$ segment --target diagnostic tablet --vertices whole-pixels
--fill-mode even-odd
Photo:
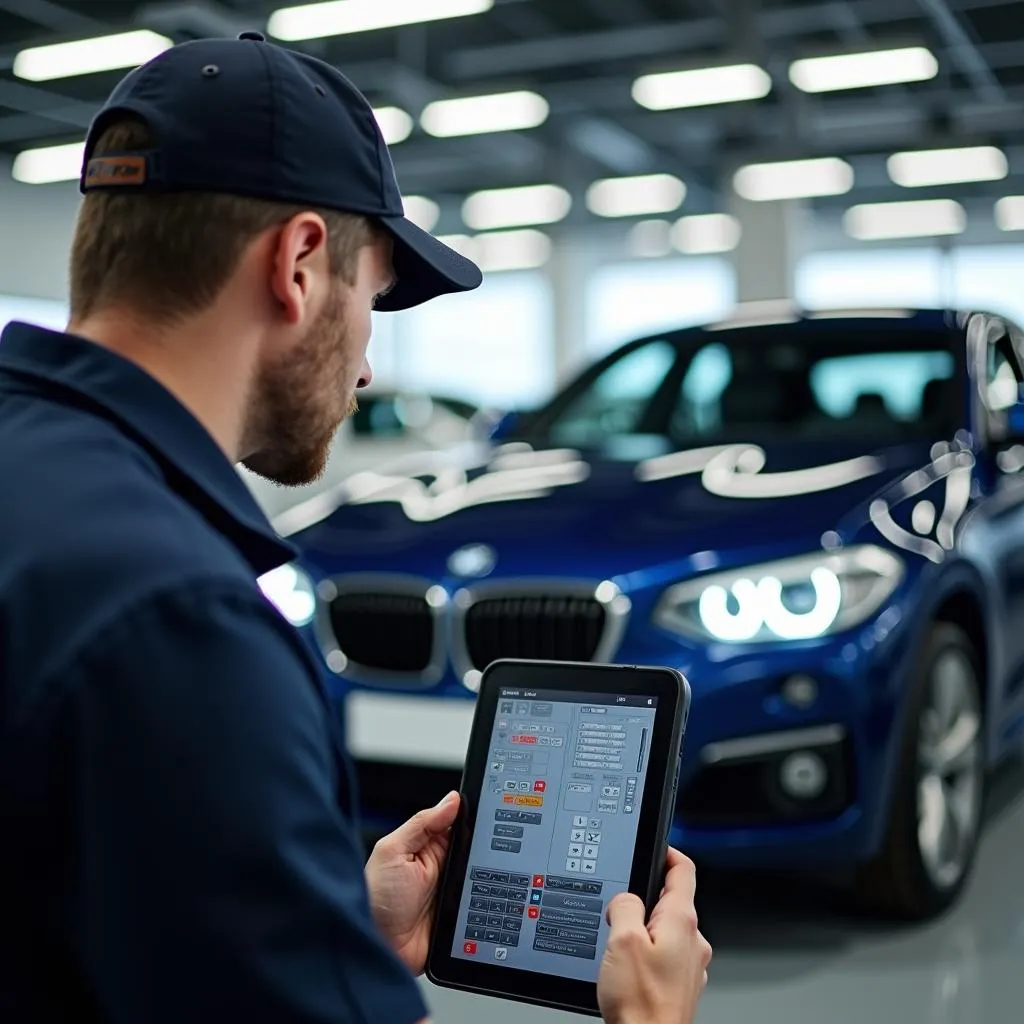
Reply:
[[[608,931],[606,908],[615,894],[628,890],[642,897],[650,912],[663,884],[668,833],[674,808],[682,741],[691,693],[682,674],[663,668],[508,660],[495,662],[483,673],[462,782],[462,802],[441,887],[427,974],[435,984],[597,1015],[596,983]]]

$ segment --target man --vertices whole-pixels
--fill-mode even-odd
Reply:
[[[256,578],[296,554],[272,532],[232,465],[239,462],[281,485],[308,483],[322,471],[332,434],[372,375],[366,359],[372,307],[395,310],[480,284],[478,269],[405,221],[390,159],[367,101],[336,70],[247,33],[240,40],[200,41],[176,47],[125,78],[90,129],[71,264],[71,321],[66,334],[13,324],[0,341],[0,710],[0,1020],[22,1023],[51,1022],[302,1024],[361,1021],[413,1024],[427,1015],[414,975],[423,971],[436,886],[459,801],[454,794],[380,842],[365,865],[355,837],[349,771],[315,664],[301,641],[259,591]],[[685,1022],[693,1015],[710,952],[695,925],[692,864],[673,851],[663,900],[647,926],[639,900],[624,895],[610,909],[611,937],[601,977],[602,1004],[609,1021]]]

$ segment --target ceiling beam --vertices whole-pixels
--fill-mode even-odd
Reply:
[[[679,21],[651,23],[630,28],[617,28],[456,50],[448,56],[445,66],[447,74],[459,81],[617,60],[653,57],[674,57],[716,47],[730,53],[734,44],[730,24],[720,16]],[[775,40],[801,33],[833,31],[835,27],[835,13],[826,5],[815,4],[795,7],[767,8],[756,13],[753,23],[759,39]],[[889,23],[907,18],[906,10],[892,0],[856,0],[857,16],[863,25]]]
[[[976,44],[961,21],[944,0],[918,0],[919,6],[926,12],[949,49],[952,58],[976,91],[980,99],[989,102],[1004,102],[1006,94],[994,72],[979,51]]]
[[[241,13],[213,0],[170,0],[172,1],[146,4],[136,12],[133,20],[137,24],[173,37],[185,33],[193,37],[232,37],[247,29],[263,30],[267,21],[262,14],[250,16]]]
[[[64,35],[94,35],[108,31],[108,26],[99,20],[49,0],[0,0],[0,11],[14,15],[48,30]]]

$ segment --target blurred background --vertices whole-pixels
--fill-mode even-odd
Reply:
[[[717,952],[701,1021],[1012,1023],[1024,1014],[1024,819],[1016,754],[1024,726],[1024,539],[1022,369],[1024,306],[1024,4],[1019,0],[362,0],[289,7],[265,0],[0,0],[0,319],[66,325],[67,264],[85,127],[121,74],[175,42],[254,29],[336,64],[369,96],[392,154],[410,217],[482,265],[481,289],[399,314],[374,314],[374,386],[340,436],[324,481],[291,493],[244,474],[266,511],[304,550],[304,562],[264,587],[319,649],[365,775],[388,765],[430,767],[431,796],[458,771],[474,680],[491,655],[554,656],[536,638],[545,612],[516,610],[515,631],[471,634],[451,657],[431,625],[438,607],[476,602],[467,579],[553,601],[569,577],[605,630],[590,648],[568,638],[554,654],[675,664],[692,675],[695,735],[674,839],[706,854],[705,916]],[[846,836],[870,860],[895,820],[923,862],[955,861],[954,894],[896,924],[865,913],[864,889],[826,880]],[[827,562],[840,602],[823,626],[736,631],[744,612],[736,580],[776,580],[789,624],[825,603],[817,557]],[[706,474],[711,445],[755,447],[754,467],[739,452],[726,476],[795,472],[753,516],[728,520],[737,498]],[[739,414],[765,398],[753,381],[798,378],[810,404],[799,428],[804,441],[827,421],[835,446],[797,455],[795,427],[781,411]],[[561,1015],[429,990],[436,1020],[557,1020]],[[371,644],[373,635],[413,624],[425,653],[398,664]],[[528,537],[544,554],[516,539],[514,501],[559,491]],[[950,757],[944,767],[917,768],[918,725]],[[428,749],[406,720],[429,712],[449,749]],[[352,724],[358,717],[404,736],[397,752]],[[629,498],[608,458],[650,489]],[[706,780],[715,758],[756,768]],[[829,507],[793,501],[851,484]],[[665,380],[684,397],[658,420]],[[730,373],[748,386],[738,406],[725,390]],[[699,465],[656,462],[700,447]],[[702,497],[679,489],[693,472],[704,473]],[[601,527],[576,517],[573,501],[598,510]],[[712,700],[717,685],[734,687],[733,706]],[[988,776],[984,810],[970,802]],[[764,405],[785,406],[788,382]],[[481,477],[490,497],[465,497]],[[359,570],[362,590],[338,582]],[[390,807],[370,807],[385,828]]]

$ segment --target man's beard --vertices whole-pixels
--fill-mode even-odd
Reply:
[[[263,440],[260,450],[242,461],[249,470],[273,482],[286,486],[303,486],[319,480],[326,469],[334,436],[341,421],[355,413],[359,407],[353,393],[344,411],[337,411],[340,388],[353,386],[358,375],[347,368],[344,342],[347,329],[344,298],[339,290],[332,298],[298,350],[272,366],[262,368],[254,388],[251,414],[257,428],[246,433]]]

